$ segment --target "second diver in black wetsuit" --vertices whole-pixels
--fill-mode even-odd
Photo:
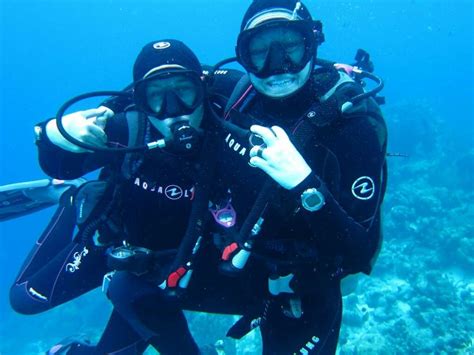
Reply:
[[[145,275],[145,279],[163,279],[161,272],[168,269],[187,231],[187,224],[199,191],[195,184],[203,184],[202,171],[212,167],[202,152],[213,145],[212,121],[209,116],[209,103],[219,107],[225,106],[225,100],[242,73],[235,71],[221,71],[214,76],[212,86],[206,86],[202,79],[202,67],[192,51],[177,40],[163,40],[149,43],[138,56],[134,68],[134,104],[123,113],[113,116],[109,109],[103,108],[79,112],[63,117],[63,125],[73,137],[93,146],[111,145],[116,146],[153,142],[165,138],[168,143],[165,148],[152,150],[142,155],[102,153],[92,153],[64,139],[58,130],[55,119],[37,126],[40,164],[45,172],[52,177],[70,179],[102,167],[101,178],[106,184],[87,183],[77,189],[72,187],[62,195],[58,210],[25,263],[10,293],[11,304],[16,311],[26,314],[40,313],[64,303],[101,285],[106,274],[117,266],[107,264],[107,249],[124,243],[150,251],[168,251],[136,273]],[[51,349],[49,353],[141,353],[153,339],[134,331],[115,309],[104,334],[97,347],[78,342],[59,344]],[[82,216],[85,210],[83,200],[89,198],[91,189],[85,186],[97,187],[104,195],[98,199],[98,205],[92,205],[91,220]],[[197,345],[192,341],[182,343],[188,351],[197,351]],[[80,219],[85,220],[78,233],[71,242],[76,223]],[[95,225],[96,214],[106,222]],[[131,126],[142,132],[135,134]],[[177,322],[185,322],[182,316]],[[176,138],[184,140],[182,145]],[[207,199],[204,207],[207,213]]]

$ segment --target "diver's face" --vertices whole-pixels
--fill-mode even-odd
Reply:
[[[168,78],[161,78],[148,82],[145,91],[148,108],[155,113],[165,113],[165,116],[161,115],[160,118],[149,116],[149,120],[158,131],[166,138],[170,138],[172,134],[171,127],[177,123],[187,123],[192,127],[199,131],[203,116],[204,109],[202,104],[196,107],[193,111],[189,112],[189,109],[195,105],[199,95],[197,90],[196,83],[184,76],[176,76]]]
[[[257,69],[263,68],[268,62],[273,63],[277,63],[282,67],[274,68],[276,72],[280,72],[280,74],[271,75],[264,78],[258,77],[252,73],[249,74],[250,79],[256,90],[265,95],[274,98],[283,98],[291,95],[300,89],[306,82],[310,76],[312,67],[312,60],[309,61],[302,70],[296,73],[286,72],[285,66],[291,63],[299,63],[303,60],[305,53],[305,41],[301,33],[288,28],[275,27],[259,33],[254,36],[249,44],[249,53],[251,61]]]

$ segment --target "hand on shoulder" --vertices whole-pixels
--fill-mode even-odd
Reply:
[[[107,141],[107,136],[104,130],[109,119],[114,116],[114,112],[105,106],[101,106],[98,108],[75,112],[67,115],[62,118],[62,123],[66,131],[73,137],[80,141],[94,146],[103,147]],[[46,133],[51,142],[62,149],[75,153],[84,153],[89,151],[70,142],[62,136],[58,129],[56,119],[51,119],[46,126]]]

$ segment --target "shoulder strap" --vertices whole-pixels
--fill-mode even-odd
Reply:
[[[362,92],[362,88],[346,73],[340,72],[334,70],[329,78],[326,73],[317,72],[313,78],[316,89],[316,95],[314,103],[310,108],[302,119],[315,126],[320,127],[329,125],[342,118],[343,116],[341,109],[342,105],[348,100],[355,95]]]
[[[228,114],[234,107],[241,103],[242,99],[246,96],[252,87],[248,75],[244,75],[237,83],[234,90],[228,100],[224,111],[225,115],[225,119],[227,119]]]
[[[148,128],[146,115],[145,115],[136,111],[129,111],[125,113],[127,121],[128,133],[128,146],[135,146],[145,141],[147,129]],[[142,162],[143,158],[141,153],[127,153],[124,158],[121,169],[122,176],[126,179],[130,179],[140,166]]]
[[[343,72],[338,72],[339,74],[339,79],[334,86],[331,87],[320,99],[321,102],[324,102],[331,98],[341,86],[347,83],[355,83],[353,79],[350,76]]]
[[[191,277],[194,267],[194,261],[200,246],[204,233],[205,220],[209,217],[208,208],[210,192],[213,182],[215,164],[217,160],[216,155],[213,153],[217,147],[217,132],[213,131],[209,131],[206,135],[200,155],[199,160],[200,167],[197,173],[195,185],[195,196],[193,201],[186,231],[178,248],[176,256],[169,268],[166,278],[160,287],[171,295],[179,296],[187,287]]]

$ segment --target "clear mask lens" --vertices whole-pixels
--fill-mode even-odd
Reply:
[[[263,32],[253,37],[249,43],[249,58],[255,68],[260,71],[270,62],[275,64],[287,61],[294,65],[299,65],[304,57],[305,47],[305,40],[302,34],[292,30],[286,31],[275,31],[269,30],[268,33]]]
[[[252,29],[244,31],[239,35],[237,47],[237,55],[240,63],[250,72],[260,77],[266,77],[287,72],[294,73],[301,71],[314,55],[316,46],[314,34],[313,30],[314,26],[312,21],[297,21],[280,20],[262,24]]]

